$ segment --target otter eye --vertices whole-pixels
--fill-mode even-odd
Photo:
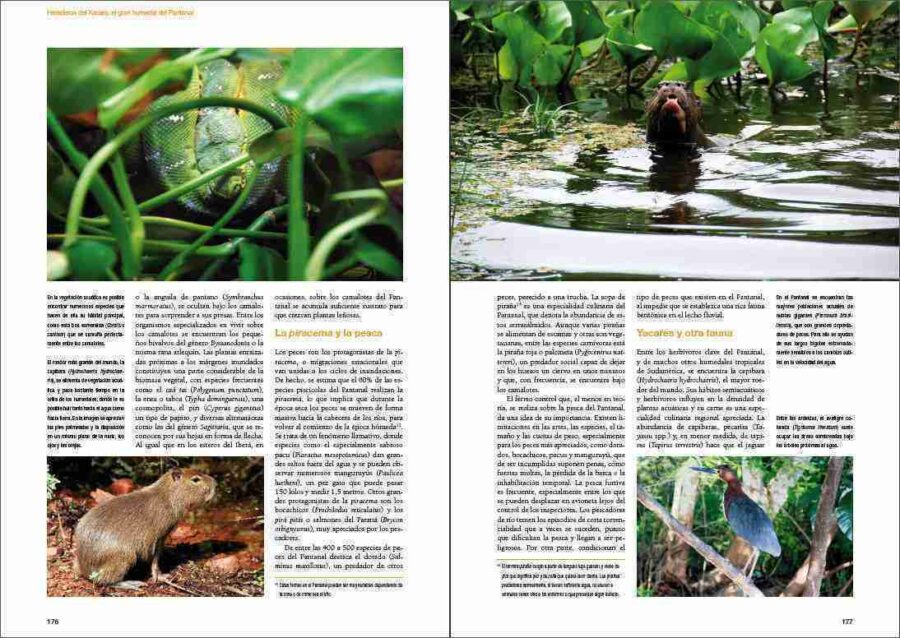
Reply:
[[[192,477],[191,482],[197,484],[198,484],[201,482],[201,478],[198,476],[194,476],[196,477]]]

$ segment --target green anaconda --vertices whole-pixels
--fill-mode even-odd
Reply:
[[[269,123],[253,113],[228,107],[210,107],[181,112],[161,118],[145,129],[142,140],[144,158],[154,178],[164,190],[172,189],[245,153],[251,142],[272,129]],[[287,122],[292,120],[291,108],[276,100],[274,89],[282,75],[282,66],[276,61],[245,61],[237,66],[222,58],[195,67],[188,85],[183,91],[158,98],[148,107],[151,111],[170,104],[202,97],[221,96],[244,98],[262,105],[281,115]],[[241,192],[254,165],[251,161],[179,197],[178,202],[189,212],[220,215]],[[261,166],[244,208],[254,208],[271,196],[275,187],[282,178],[282,159],[276,159]]]

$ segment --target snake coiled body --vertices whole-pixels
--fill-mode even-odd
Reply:
[[[272,130],[271,124],[253,113],[228,107],[210,107],[182,112],[165,117],[148,126],[143,135],[143,154],[150,171],[163,189],[172,189],[245,153],[252,141]],[[174,103],[202,97],[219,96],[243,98],[265,106],[290,121],[290,108],[276,100],[274,89],[282,75],[282,66],[276,61],[246,61],[237,66],[223,59],[217,59],[195,68],[188,86],[181,92],[160,97],[150,105],[151,110]],[[189,212],[217,215],[227,209],[243,190],[254,165],[251,161],[177,198],[179,203]],[[252,209],[264,203],[272,194],[282,175],[280,158],[261,166],[243,209]]]

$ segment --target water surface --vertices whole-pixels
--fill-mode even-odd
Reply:
[[[640,130],[641,102],[582,87],[572,114],[560,117],[552,134],[537,134],[531,122],[493,110],[493,97],[485,94],[453,94],[460,108],[454,108],[452,190],[452,275],[458,279],[624,279],[890,279],[898,277],[898,141],[898,82],[891,73],[835,64],[826,101],[817,77],[792,90],[785,99],[773,101],[765,88],[745,83],[739,95],[734,92],[705,100],[704,125],[720,146],[695,152],[660,153],[642,143]],[[607,149],[601,139],[610,126],[634,135],[633,142],[612,141]]]

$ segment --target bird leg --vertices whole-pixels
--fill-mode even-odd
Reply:
[[[752,582],[752,577],[760,552],[758,548],[754,547],[750,558],[745,566],[745,574]]]

